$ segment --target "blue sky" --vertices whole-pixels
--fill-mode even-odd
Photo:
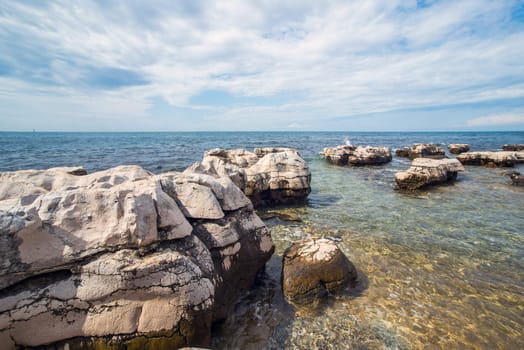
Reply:
[[[0,1],[0,131],[42,130],[73,131],[298,130],[524,130],[524,1],[508,0],[440,1],[436,0],[298,1],[165,1]]]

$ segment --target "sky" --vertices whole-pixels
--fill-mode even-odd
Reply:
[[[0,1],[0,131],[257,131],[343,131],[524,130],[524,0],[457,0],[275,1],[268,0],[180,1],[48,1]]]

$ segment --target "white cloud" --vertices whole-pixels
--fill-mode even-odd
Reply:
[[[161,97],[173,106],[205,110],[205,106],[192,105],[190,98],[206,90],[220,90],[239,97],[289,97],[262,105],[232,105],[210,110],[208,121],[224,120],[233,125],[232,116],[248,119],[257,115],[257,125],[270,125],[281,118],[282,127],[293,124],[300,117],[319,122],[337,116],[349,116],[396,110],[520,98],[524,98],[524,28],[508,20],[514,2],[509,0],[441,1],[423,9],[417,9],[415,1],[389,0],[313,2],[295,1],[239,1],[204,3],[196,1],[185,7],[178,2],[162,1],[149,6],[138,3],[53,2],[33,7],[22,2],[3,3],[0,13],[0,70],[2,62],[18,73],[6,80],[3,89],[16,90],[16,99],[11,100],[4,95],[0,109],[0,117],[13,109],[16,101],[24,99],[45,113],[50,102],[57,113],[56,91],[67,91],[67,99],[60,99],[69,115],[86,115],[90,110],[124,118],[128,114],[143,118],[149,116],[152,98]],[[135,72],[149,82],[144,86],[107,89],[79,84],[90,68],[107,67]],[[36,63],[23,54],[35,51]],[[107,103],[107,108],[96,105],[95,100]],[[85,103],[85,96],[97,96]],[[41,80],[52,81],[51,86],[47,86]],[[82,108],[67,107],[80,103]]]
[[[524,124],[524,112],[513,112],[515,113],[498,114],[490,115],[477,118],[471,119],[467,121],[467,125],[472,127],[487,126],[496,126],[505,125],[520,124]]]

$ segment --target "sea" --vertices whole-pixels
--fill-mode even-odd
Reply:
[[[318,155],[323,148],[342,144],[387,146],[393,149],[418,143],[435,143],[444,146],[451,143],[468,143],[472,151],[500,150],[504,143],[524,143],[524,131],[509,132],[152,132],[120,133],[0,132],[0,172],[66,166],[83,166],[89,173],[123,164],[137,164],[155,173],[183,170],[202,158],[204,151],[215,148],[251,150],[255,147],[284,146],[297,148],[310,167],[312,175],[312,192],[304,204],[261,209],[258,213],[271,230],[276,249],[254,289],[243,295],[228,318],[213,328],[212,349],[524,349],[524,188],[511,185],[508,169],[467,166],[454,183],[409,193],[397,191],[393,174],[409,168],[409,159],[395,157],[387,165],[354,167],[330,165]],[[358,269],[359,279],[356,286],[329,298],[319,305],[293,306],[284,301],[280,285],[281,260],[284,250],[295,241],[307,237],[326,237],[334,240]],[[524,163],[510,170],[524,172]]]

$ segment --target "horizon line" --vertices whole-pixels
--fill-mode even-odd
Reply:
[[[278,133],[291,133],[310,132],[314,133],[319,132],[328,132],[332,133],[341,132],[354,133],[361,132],[363,133],[372,132],[376,133],[381,132],[387,133],[410,132],[425,132],[429,133],[434,132],[443,133],[450,132],[448,133],[473,132],[524,132],[524,129],[520,130],[501,129],[499,130],[473,130],[469,129],[461,130],[36,130],[0,130],[0,133],[193,133],[204,132],[221,133],[230,133],[234,132],[243,133],[271,132]]]

